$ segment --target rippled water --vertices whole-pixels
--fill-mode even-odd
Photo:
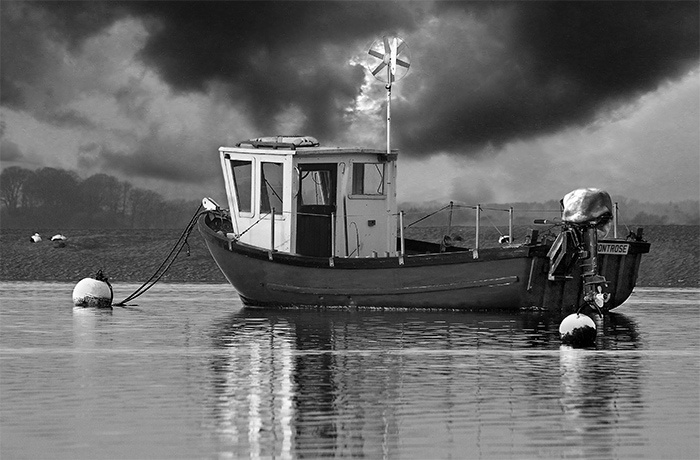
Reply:
[[[560,346],[557,333],[558,322],[536,314],[495,314],[351,310],[347,311],[261,311],[244,309],[228,285],[160,284],[138,300],[140,306],[106,312],[71,307],[72,284],[0,282],[0,458],[307,458],[330,457],[411,458],[696,458],[700,455],[700,306],[699,289],[640,289],[602,325],[595,349],[573,349]],[[122,299],[138,285],[116,285],[115,297]]]

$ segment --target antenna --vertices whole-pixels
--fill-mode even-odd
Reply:
[[[376,40],[370,47],[368,54],[382,60],[371,72],[373,76],[384,83],[387,91],[387,138],[386,142],[388,155],[390,153],[391,91],[392,84],[405,76],[410,66],[410,55],[408,46],[401,38],[384,36],[381,40]],[[381,71],[386,67],[386,73]]]

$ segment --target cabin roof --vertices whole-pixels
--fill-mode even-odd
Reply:
[[[386,154],[386,150],[380,149],[353,147],[302,147],[294,149],[255,148],[247,147],[231,147],[221,146],[218,151],[225,152],[233,152],[249,154],[256,154],[299,155],[310,155],[329,154],[333,155],[346,154]],[[392,149],[390,154],[397,155],[398,150]]]
[[[380,161],[396,161],[399,152],[393,148],[391,154],[387,155],[386,150],[365,148],[327,147],[302,147],[294,149],[253,148],[249,147],[220,147],[219,152],[226,154],[265,155],[289,156],[301,158],[306,157],[321,156],[336,157],[345,157],[357,155],[376,155]]]
[[[385,160],[395,160],[398,154],[398,150],[392,149],[389,156],[385,149],[380,149],[357,147],[345,147],[321,146],[315,138],[307,136],[272,136],[256,138],[237,143],[235,147],[220,147],[219,151],[223,153],[234,153],[289,156],[304,156],[331,155],[335,156],[364,154],[375,155],[386,155]]]

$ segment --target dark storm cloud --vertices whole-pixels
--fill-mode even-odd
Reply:
[[[21,89],[16,85],[14,81],[7,78],[5,74],[1,74],[0,77],[0,105],[12,108],[21,108],[25,105],[25,100]]]
[[[363,70],[346,63],[371,40],[386,33],[415,37],[439,23],[445,26],[411,44],[412,70],[398,89],[404,98],[395,100],[393,142],[406,153],[417,155],[443,151],[461,153],[588,123],[602,112],[655,89],[666,80],[678,78],[698,63],[698,2],[417,2],[184,2],[2,2],[2,104],[21,109],[32,89],[32,80],[41,74],[45,62],[54,59],[46,43],[58,41],[76,52],[84,41],[124,17],[142,18],[149,34],[139,57],[177,92],[207,92],[211,85],[219,85],[230,102],[249,116],[260,134],[270,133],[276,116],[293,107],[306,119],[302,132],[329,141],[345,127],[343,114],[361,90]],[[116,97],[128,104],[133,113],[145,113],[135,96],[123,93]],[[467,21],[473,28],[458,27]],[[150,168],[145,159],[139,167]]]
[[[24,156],[19,146],[15,143],[5,137],[6,129],[7,129],[5,121],[0,120],[0,161],[9,162],[21,160]]]
[[[13,142],[8,139],[0,139],[0,161],[5,162],[12,162],[21,160],[24,156],[20,148],[17,144]]]
[[[397,27],[412,27],[415,23],[408,12],[389,3],[351,2],[179,2],[171,4],[151,3],[138,5],[139,13],[153,19],[153,33],[142,53],[144,60],[157,68],[162,77],[178,90],[204,90],[210,82],[219,82],[227,85],[229,98],[245,105],[255,124],[264,132],[272,127],[274,116],[289,107],[298,108],[307,118],[307,129],[319,136],[331,136],[338,129],[342,116],[342,108],[352,104],[363,80],[363,69],[345,64],[351,56],[345,54],[346,44]]]
[[[96,125],[87,117],[76,110],[68,109],[58,109],[54,110],[48,110],[37,113],[37,119],[48,123],[54,126],[62,128],[83,128],[87,129],[94,128]]]
[[[46,72],[55,68],[50,64],[61,59],[54,54],[55,49],[51,45],[62,44],[74,52],[85,39],[109,26],[118,18],[126,15],[126,11],[116,3],[108,2],[20,2],[4,1],[0,13],[0,79],[1,91],[0,102],[5,106],[17,109],[23,109],[28,98],[26,93],[36,90],[32,87],[46,76]]]
[[[219,175],[217,162],[199,161],[193,156],[198,152],[216,152],[218,145],[215,139],[209,141],[210,145],[202,145],[185,134],[178,136],[169,136],[161,133],[161,127],[157,125],[151,125],[147,135],[142,138],[135,149],[127,151],[114,149],[107,145],[92,142],[79,146],[78,165],[84,168],[117,171],[126,177],[136,178],[159,179],[192,184],[201,183]]]
[[[30,20],[27,16],[27,12],[31,9],[22,4],[12,3],[4,3],[0,9],[0,102],[3,106],[18,109],[24,108],[26,103],[25,90],[35,84],[45,65],[45,62],[49,57],[44,45],[43,29],[31,30],[26,25]]]
[[[193,171],[192,163],[182,164],[176,161],[166,161],[158,152],[138,150],[134,152],[118,151],[102,145],[97,152],[83,152],[78,159],[78,166],[85,168],[98,168],[102,170],[117,171],[128,177],[163,179],[189,183],[193,183],[206,179],[203,175]],[[209,171],[208,179],[212,177],[214,171]]]
[[[295,108],[306,116],[308,130],[319,136],[332,136],[342,122],[343,108],[351,105],[363,81],[363,69],[346,64],[350,57],[342,47],[356,40],[364,44],[368,37],[401,27],[407,29],[416,26],[411,13],[388,2],[221,2],[47,2],[36,5],[49,15],[45,22],[48,28],[75,49],[80,41],[98,32],[118,18],[130,16],[143,18],[150,35],[139,57],[176,91],[206,91],[211,83],[221,84],[231,101],[243,106],[261,131],[271,129],[275,116],[286,109]]]
[[[681,77],[699,62],[698,2],[646,2],[525,2],[482,5],[474,11],[477,17],[488,24],[492,35],[504,46],[486,49],[499,63],[462,54],[459,45],[434,42],[429,52],[453,63],[458,70],[450,70],[445,66],[432,76],[428,91],[416,92],[418,99],[409,100],[397,107],[395,115],[398,144],[412,152],[443,150],[458,152],[480,149],[487,145],[498,146],[508,141],[552,132],[565,127],[590,123],[600,113],[657,88],[666,81]],[[443,12],[471,11],[471,5],[438,3]],[[433,68],[441,69],[436,61]]]

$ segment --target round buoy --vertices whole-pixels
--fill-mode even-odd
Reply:
[[[113,294],[111,286],[108,281],[91,278],[85,278],[78,282],[73,291],[72,297],[74,305],[80,307],[105,308],[111,308],[113,298]]]
[[[55,234],[51,239],[55,248],[62,248],[66,246],[66,237],[60,234]]]
[[[597,333],[596,324],[591,318],[586,315],[578,313],[574,313],[564,318],[559,327],[560,337],[563,343],[575,347],[586,347],[594,344]]]

